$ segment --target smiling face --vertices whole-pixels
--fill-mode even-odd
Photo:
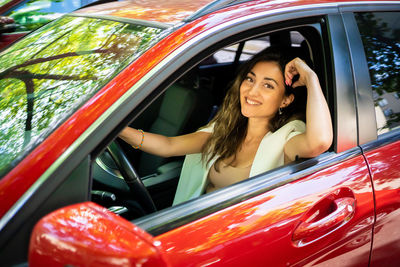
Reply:
[[[240,87],[240,95],[241,111],[244,116],[250,118],[264,118],[269,119],[275,116],[279,107],[283,108],[290,104],[293,99],[293,95],[289,96],[285,96],[285,91],[284,78],[279,66],[278,63],[270,61],[267,62],[263,61],[256,64],[246,76]]]

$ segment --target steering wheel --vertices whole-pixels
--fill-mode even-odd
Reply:
[[[119,145],[116,141],[113,141],[107,148],[110,154],[121,174],[128,186],[131,192],[142,207],[144,211],[148,214],[156,211],[155,205],[151,197],[139,176]]]

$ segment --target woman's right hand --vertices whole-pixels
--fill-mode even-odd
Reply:
[[[321,88],[318,77],[315,73],[304,61],[299,58],[295,58],[285,66],[285,82],[293,87],[303,86],[307,86],[306,129],[305,133],[297,135],[290,139],[286,144],[284,149],[285,155],[291,161],[297,157],[304,158],[314,157],[326,151],[332,145],[333,136],[332,123],[329,108]],[[300,78],[292,84],[293,77],[298,74]]]
[[[297,57],[286,64],[285,69],[285,83],[289,86],[293,86],[291,87],[295,88],[299,86],[304,86],[308,87],[312,79],[318,79],[314,71],[301,59]],[[299,75],[299,79],[297,81],[293,83],[293,79],[295,75]]]

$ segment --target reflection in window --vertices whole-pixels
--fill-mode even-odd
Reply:
[[[79,8],[84,5],[89,4],[95,0],[29,0],[18,6],[14,9],[4,14],[11,17],[15,20],[18,25],[16,31],[19,32],[27,31],[31,31],[49,22],[58,18],[64,14],[71,12]]]
[[[246,61],[250,59],[255,55],[270,46],[271,46],[271,36],[258,37],[260,38],[245,41],[243,47],[239,49],[239,44],[235,44],[224,48],[218,51],[213,55],[217,63],[233,63],[238,52],[240,54],[239,61]],[[288,38],[286,45],[290,45],[292,47],[297,47],[301,48],[303,40],[305,41],[304,37],[297,31],[291,31],[282,35]],[[276,39],[285,40],[285,38],[279,35],[274,38]]]
[[[240,56],[240,61],[244,61],[248,60],[254,56],[256,54],[260,52],[266,48],[270,46],[269,36],[267,36],[262,38],[246,41],[244,45],[243,50]]]
[[[239,44],[235,44],[235,45],[230,46],[220,50],[216,52],[213,56],[215,59],[217,63],[230,63],[234,62],[234,61]]]
[[[362,13],[356,14],[356,18],[363,42],[368,64],[373,92],[373,96],[375,103],[377,114],[376,112],[378,130],[378,134],[391,130],[400,126],[400,101],[398,97],[400,89],[400,12],[378,12],[376,13]],[[385,110],[380,109],[384,106]]]
[[[2,115],[0,119],[0,177],[6,173],[12,161],[20,158],[40,143],[41,139],[49,134],[74,111],[101,88],[125,66],[136,57],[150,46],[152,42],[161,31],[160,29],[105,20],[76,17],[64,17],[43,27],[0,53],[0,111]]]
[[[387,105],[388,103],[388,101],[384,98],[378,101],[379,106],[383,107]]]
[[[392,115],[394,113],[392,109],[389,108],[389,109],[384,110],[384,113],[386,117],[388,117]]]

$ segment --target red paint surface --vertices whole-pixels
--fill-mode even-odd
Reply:
[[[162,256],[159,250],[159,243],[155,242],[151,236],[139,228],[104,208],[93,203],[88,202],[63,208],[52,213],[41,219],[35,227],[31,238],[29,254],[29,266],[36,266],[133,266],[168,266],[165,260]]]
[[[362,156],[358,157],[336,165],[300,180],[273,190],[188,224],[156,237],[161,242],[170,262],[174,266],[206,266],[210,264],[217,266],[299,266],[307,265],[342,266],[368,266],[373,219],[373,194],[367,167]],[[321,238],[301,247],[296,246],[292,240],[293,234],[302,216],[338,189],[353,193],[356,201],[356,208],[354,216],[350,221],[330,233],[320,234]]]
[[[0,217],[2,217],[10,208],[26,191],[71,145],[83,132],[119,98],[148,72],[153,68],[168,55],[179,47],[199,34],[227,21],[265,11],[283,7],[297,6],[306,3],[316,4],[335,1],[299,1],[280,3],[280,1],[273,1],[268,4],[258,4],[262,1],[256,1],[253,3],[247,3],[208,15],[182,27],[164,39],[144,54],[123,71],[76,112],[40,145],[35,149],[10,172],[0,180]]]
[[[194,1],[188,0],[168,0],[164,1],[154,0],[148,0],[136,1],[133,0],[129,1],[120,1],[109,4],[92,6],[75,12],[76,13],[82,13],[94,15],[107,15],[141,20],[152,21],[175,24],[181,21],[185,18],[191,15],[202,7],[214,1],[212,0],[198,0]]]
[[[369,163],[373,179],[376,199],[376,224],[374,230],[374,240],[371,261],[372,266],[400,266],[400,244],[398,239],[400,235],[400,152],[400,140],[394,143],[366,153],[366,156]]]
[[[145,266],[300,266],[308,265],[333,266],[368,266],[373,220],[373,194],[367,167],[362,156],[356,157],[260,195],[251,199],[225,209],[154,238],[124,219],[93,203],[88,202],[64,208],[47,215],[35,226],[30,242],[29,261],[30,266],[65,266],[66,264],[92,266],[136,266],[141,263]],[[351,219],[339,227],[325,233],[318,232],[320,237],[300,247],[293,239],[294,231],[307,213],[318,207],[321,213],[314,218],[316,222],[330,213],[324,215],[325,203],[342,198],[351,198],[355,200],[355,211]]]
[[[200,0],[196,1],[186,0],[166,0],[161,2],[157,0],[147,0],[137,1],[132,0],[128,1],[120,1],[102,5],[98,5],[75,11],[75,13],[96,15],[107,15],[126,18],[161,22],[171,24],[175,24],[188,17],[208,4],[215,2],[212,0]],[[232,11],[240,16],[244,16],[249,15],[248,10],[242,10],[243,13],[234,11],[243,8],[254,8],[257,12],[277,9],[289,7],[295,7],[303,5],[314,5],[332,3],[336,4],[339,2],[356,2],[353,0],[346,0],[342,1],[328,0],[323,1],[315,0],[301,1],[303,0],[291,1],[261,0],[257,1],[253,1],[233,6],[224,10],[229,12]],[[219,15],[223,13],[223,12],[218,11],[213,14]]]

